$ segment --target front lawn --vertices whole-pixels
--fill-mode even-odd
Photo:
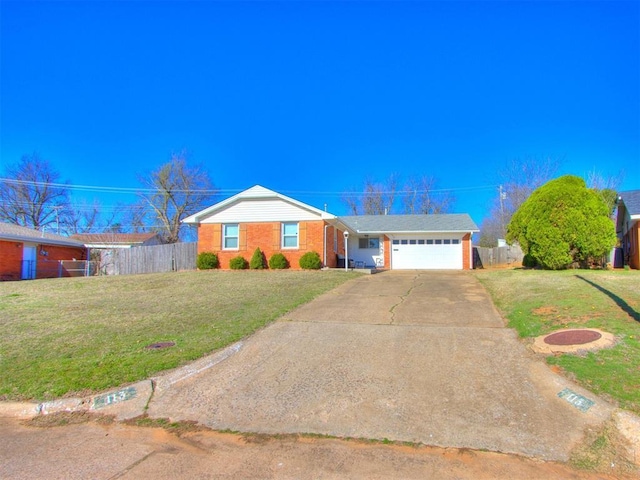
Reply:
[[[509,326],[517,330],[521,337],[533,337],[546,334],[561,328],[598,328],[616,335],[619,341],[615,347],[581,356],[567,354],[547,357],[548,363],[559,367],[585,388],[619,402],[620,406],[640,414],[640,271],[593,271],[583,270],[557,271],[519,270],[478,271],[474,273],[492,295],[494,302],[509,322]]]
[[[294,308],[358,275],[344,272],[262,271],[222,272],[218,270],[161,274],[58,279],[0,283],[0,400],[47,400],[66,395],[85,394],[144,379],[160,371],[182,365],[243,338]],[[175,342],[175,347],[153,350],[144,347],[157,342]]]

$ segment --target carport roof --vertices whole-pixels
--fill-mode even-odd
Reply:
[[[478,232],[479,230],[477,226],[468,214],[424,214],[420,215],[377,215],[343,216],[338,219],[343,223],[351,230],[357,233],[400,233],[423,232]]]
[[[54,234],[43,232],[29,228],[12,224],[4,223],[0,223],[0,240],[22,242],[31,242],[48,245],[55,245],[75,247],[86,247],[83,243],[70,238]]]

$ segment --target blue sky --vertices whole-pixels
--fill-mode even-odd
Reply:
[[[1,1],[0,6],[0,168],[35,150],[73,184],[118,187],[139,187],[137,176],[168,161],[172,152],[188,150],[190,161],[207,165],[214,184],[228,196],[257,183],[338,214],[348,213],[340,200],[341,192],[361,187],[365,176],[381,181],[391,174],[435,176],[439,188],[450,189],[456,197],[454,212],[467,212],[480,224],[497,190],[496,172],[510,160],[529,157],[562,158],[560,173],[584,175],[593,170],[608,176],[625,170],[623,190],[640,188],[640,2],[592,1],[465,2],[449,1],[342,2],[84,1]],[[74,191],[74,200],[98,198],[107,210],[118,202],[134,202],[132,195]]]

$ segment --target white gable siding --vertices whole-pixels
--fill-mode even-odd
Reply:
[[[233,204],[226,208],[219,210],[209,217],[202,220],[202,224],[211,223],[235,223],[258,222],[285,221],[306,221],[321,220],[320,216],[310,211],[291,204],[279,199],[243,199],[242,201]]]

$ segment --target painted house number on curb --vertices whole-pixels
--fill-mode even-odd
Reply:
[[[595,404],[595,402],[579,394],[578,394],[567,388],[558,393],[558,397],[562,398],[583,412],[586,412],[589,408]]]
[[[107,394],[95,397],[93,403],[93,408],[98,409],[106,407],[110,405],[131,399],[135,397],[137,393],[135,387],[128,387],[128,388]]]

